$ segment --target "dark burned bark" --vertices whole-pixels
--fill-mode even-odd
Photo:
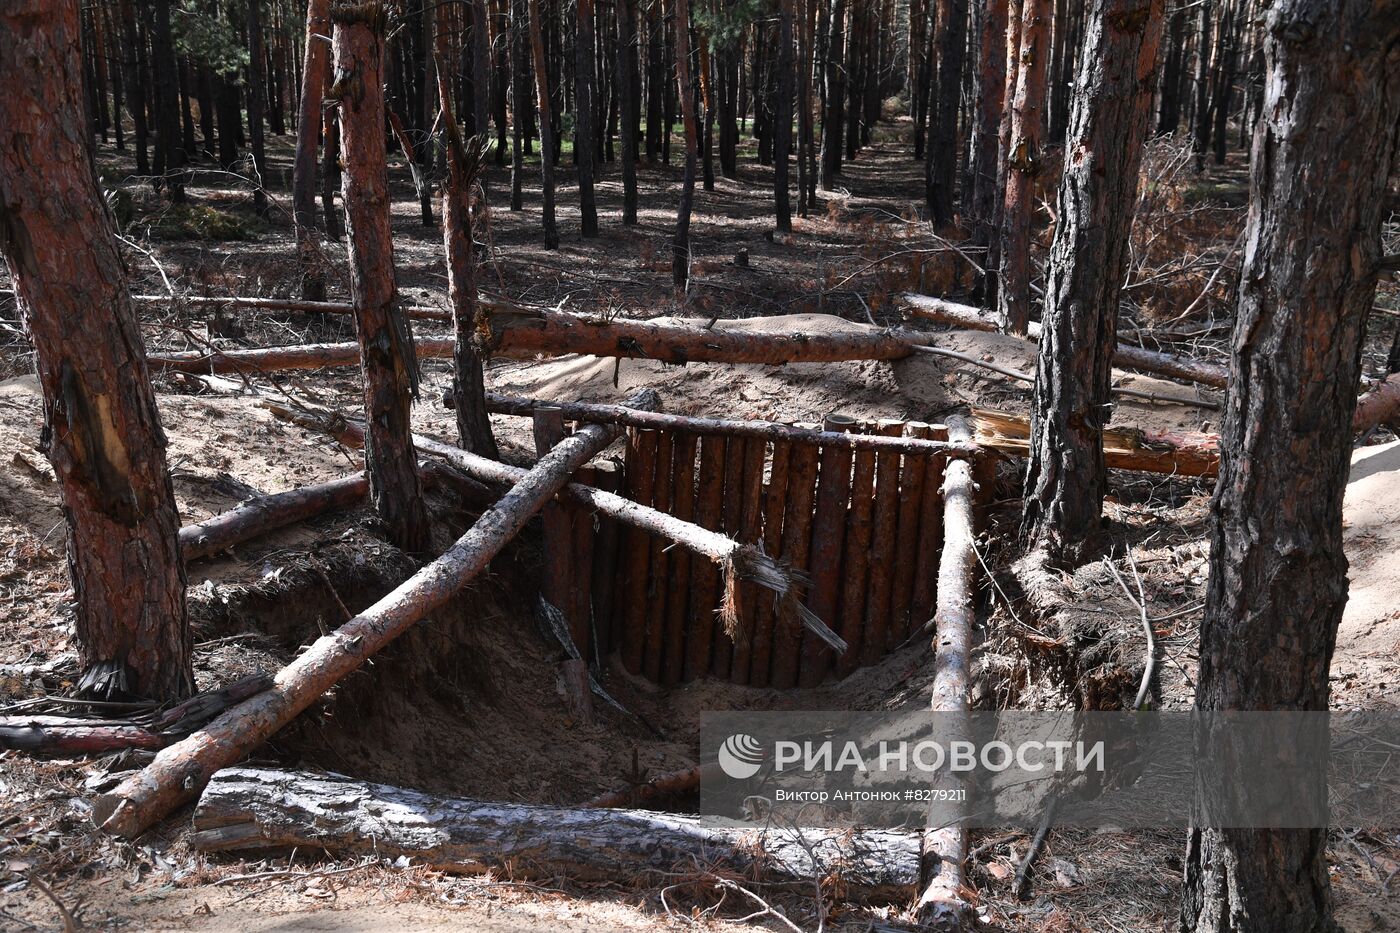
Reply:
[[[296,149],[293,171],[293,206],[302,276],[302,298],[309,300],[324,300],[326,296],[325,280],[315,245],[316,213],[316,170],[324,71],[329,48],[321,37],[329,33],[329,0],[308,0],[305,48]]]
[[[597,158],[595,132],[597,94],[595,56],[595,10],[593,0],[576,0],[575,67],[576,112],[575,155],[577,159],[582,237],[595,237],[598,233],[598,223],[594,184],[594,166]]]
[[[1400,111],[1400,6],[1365,0],[1283,0],[1270,9],[1263,35],[1268,67],[1265,107],[1253,143],[1250,208],[1217,490],[1210,518],[1211,568],[1202,633],[1197,706],[1205,709],[1326,710],[1329,701],[1328,670],[1347,593],[1347,564],[1342,545],[1342,512],[1365,319],[1373,301],[1386,176],[1396,150]],[[1188,842],[1182,928],[1203,933],[1307,933],[1333,930],[1323,829],[1274,831],[1195,829]]]
[[[345,174],[343,194],[347,219],[351,285],[364,383],[365,408],[371,427],[365,455],[374,505],[394,545],[411,554],[422,555],[430,550],[429,526],[410,436],[410,402],[417,394],[417,366],[409,323],[397,306],[386,177],[383,86],[381,78],[386,12],[377,2],[361,5],[338,4],[333,8],[335,79],[330,96],[339,101]]]
[[[616,0],[616,15],[618,55],[616,63],[622,156],[623,213],[622,222],[625,226],[637,225],[638,194],[636,165],[638,149],[638,139],[640,92],[639,55],[637,31],[637,0]]]
[[[463,449],[495,459],[500,459],[485,404],[484,363],[475,338],[479,317],[476,261],[472,209],[476,201],[485,167],[485,133],[465,142],[452,114],[449,88],[442,68],[437,70],[442,108],[440,117],[447,143],[446,155],[448,174],[442,190],[442,207],[444,242],[447,259],[448,291],[455,323],[453,397],[460,442]],[[440,51],[446,53],[445,32],[439,32]],[[448,58],[442,53],[439,62]]]
[[[250,148],[252,160],[253,203],[258,216],[265,216],[268,208],[268,198],[263,184],[266,164],[263,115],[265,106],[263,29],[261,21],[260,0],[248,0],[246,24],[250,62],[247,74],[247,108]]]
[[[1085,43],[1080,55],[1064,170],[1058,196],[1058,220],[1048,266],[1046,296],[1034,393],[1032,454],[1026,481],[1025,519],[1031,537],[1056,562],[1078,561],[1098,530],[1106,477],[1102,449],[1102,429],[1109,419],[1110,387],[1120,289],[1126,271],[1127,251],[1143,145],[1151,109],[1165,0],[1096,0],[1085,17]]]
[[[774,157],[774,179],[775,225],[779,232],[790,232],[792,228],[790,190],[790,159],[792,139],[795,58],[794,43],[794,30],[796,15],[796,0],[783,0],[780,5],[778,71],[775,116]]]
[[[998,164],[999,130],[1003,112],[1007,64],[1005,52],[1008,21],[1008,5],[1002,0],[975,0],[979,4],[981,17],[976,49],[978,57],[974,78],[975,111],[971,121],[968,176],[971,180],[971,190],[965,197],[968,212],[973,222],[973,243],[988,249],[995,234],[996,204],[998,189]]]
[[[1049,0],[1023,0],[1019,29],[1014,30],[1018,51],[1013,91],[1008,106],[1006,157],[1004,161],[1004,192],[999,249],[1000,273],[997,294],[1003,330],[1018,335],[1026,335],[1030,318],[1030,233],[1034,196],[1034,180],[1042,165],[1041,146],[1048,60],[1048,28]]]
[[[954,190],[958,164],[958,115],[966,41],[967,0],[944,0],[939,5],[939,41],[937,87],[929,122],[929,135],[926,163],[926,199],[934,226],[942,226],[952,222],[954,210]]]
[[[672,276],[674,289],[683,295],[688,283],[690,256],[689,231],[694,196],[699,138],[699,131],[695,110],[695,95],[690,66],[689,17],[689,0],[673,0],[675,25],[675,63],[685,141],[685,157],[683,181],[672,247]]]
[[[544,39],[540,0],[528,0],[529,35],[534,67],[539,133],[543,194],[542,222],[545,248],[557,250],[559,243],[555,214],[554,161],[554,130],[549,83],[549,72]]]
[[[80,664],[87,669],[106,664],[129,667],[128,692],[161,700],[188,696],[193,686],[184,598],[185,578],[177,543],[179,523],[164,454],[165,442],[149,381],[141,336],[85,142],[77,1],[14,0],[0,15],[0,162],[0,243],[32,335],[45,408],[44,440],[59,483],[69,535],[68,560],[76,604],[76,631]]]

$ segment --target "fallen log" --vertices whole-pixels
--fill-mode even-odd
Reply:
[[[594,423],[616,424],[657,430],[682,431],[694,434],[737,436],[855,450],[888,450],[911,453],[947,451],[952,445],[947,440],[929,440],[810,429],[787,424],[756,420],[702,417],[634,410],[622,405],[551,401],[487,392],[487,409],[493,413],[529,417],[540,407],[557,408],[566,419]],[[935,434],[941,432],[940,426],[934,425]]]
[[[1394,425],[1400,422],[1400,372],[1390,376],[1358,400],[1353,420],[1353,431],[1363,433],[1381,424]]]
[[[961,721],[947,724],[947,735],[968,738],[968,679],[972,641],[972,584],[976,558],[973,524],[974,486],[971,462],[956,457],[947,462],[943,476],[943,545],[938,569],[937,604],[934,620],[934,678],[930,701],[931,712]],[[924,832],[922,851],[923,888],[916,907],[920,923],[928,929],[963,929],[971,908],[964,896],[967,827],[956,821],[931,827]],[[971,431],[963,418],[949,418],[949,438],[967,439]],[[950,777],[952,783],[939,786],[953,791],[963,786],[960,778]]]
[[[173,739],[131,722],[41,715],[0,717],[0,749],[17,750],[30,754],[79,756],[108,754],[128,749],[159,750]]]
[[[124,720],[109,720],[36,714],[0,717],[0,749],[20,750],[30,754],[99,755],[130,749],[158,750],[194,730],[225,709],[271,687],[272,679],[264,674],[253,674],[222,687],[202,692],[168,709],[142,712]],[[37,702],[54,703],[53,699],[43,699]]]
[[[1112,362],[1119,367],[1225,389],[1228,381],[1228,369],[1224,366],[1190,358],[1127,344],[1119,343]],[[902,297],[904,304],[914,316],[967,329],[991,332],[998,331],[996,323],[975,307],[928,296],[906,293]],[[1031,340],[1039,340],[1040,324],[1031,322],[1028,335]]]
[[[581,804],[582,808],[604,808],[643,807],[651,803],[695,790],[704,778],[718,778],[722,773],[717,762],[709,763],[655,776],[643,783],[631,785],[623,789],[602,794]]]
[[[1106,465],[1113,468],[1185,476],[1215,477],[1219,464],[1218,436],[1209,434],[1171,434],[1122,428],[1104,430],[1104,451]],[[985,409],[973,409],[977,445],[1019,457],[1028,456],[1030,423],[1029,417]]]
[[[272,688],[232,708],[194,734],[162,751],[151,764],[94,802],[93,822],[105,831],[132,839],[198,793],[215,772],[236,762],[292,720],[341,679],[359,668],[366,660],[448,600],[485,566],[566,483],[572,473],[617,438],[618,429],[590,424],[558,444],[517,481],[504,497],[488,508],[456,543],[386,596],[315,643],[277,674]],[[633,399],[638,406],[656,403],[655,393],[644,393]]]
[[[562,312],[513,307],[499,303],[483,308],[481,340],[485,351],[494,356],[520,359],[578,353],[609,357],[651,359],[674,364],[694,362],[744,363],[776,365],[803,362],[834,362],[851,360],[898,359],[908,356],[916,335],[885,330],[867,330],[831,333],[760,332],[727,328],[722,321],[712,327],[686,323],[661,323],[601,317],[592,318]]]
[[[254,499],[199,523],[182,527],[179,534],[182,557],[188,562],[215,555],[239,543],[333,509],[345,508],[364,499],[368,491],[368,480],[363,473],[310,485]]]
[[[909,897],[918,881],[918,836],[898,831],[711,826],[695,817],[634,810],[575,809],[450,798],[346,778],[258,768],[230,768],[215,774],[196,807],[191,845],[204,852],[252,852],[295,849],[410,859],[415,863],[455,873],[475,873],[506,865],[515,877],[568,876],[585,880],[675,881],[675,872],[704,884],[736,874],[754,883],[809,886],[828,883],[858,898],[886,901]]]
[[[913,346],[927,342],[927,337],[913,332],[881,330],[810,334],[737,330],[686,323],[668,323],[584,317],[563,312],[528,309],[496,302],[481,301],[477,338],[482,352],[495,357],[519,359],[576,354],[656,360],[669,363],[706,362],[781,365],[789,363],[903,359],[911,354]],[[147,354],[150,366],[195,374],[248,373],[354,365],[359,362],[358,344],[346,342],[268,348]],[[418,358],[444,358],[452,356],[453,339],[426,336],[415,341]]]
[[[775,613],[784,618],[793,617],[839,653],[847,651],[847,643],[801,603],[797,582],[759,547],[743,544],[726,536],[618,495],[578,483],[570,483],[559,492],[560,499],[667,540],[717,564],[721,571],[724,596],[719,620],[728,632],[738,623],[731,614],[738,600],[733,591],[743,579],[770,590],[774,595]],[[438,457],[468,476],[485,484],[511,485],[526,473],[524,469],[475,455],[427,436],[413,435],[418,451]],[[363,444],[363,429],[356,423],[337,415],[306,410],[295,411],[272,402],[262,403],[273,415],[309,428],[329,433],[350,448]]]

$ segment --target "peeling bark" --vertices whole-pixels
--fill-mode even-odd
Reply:
[[[8,263],[33,342],[45,413],[44,442],[59,483],[68,534],[68,562],[76,606],[76,636],[82,668],[115,665],[129,693],[159,699],[179,698],[191,693],[190,640],[184,601],[185,578],[177,541],[179,522],[165,458],[165,442],[148,376],[142,340],[112,230],[85,143],[78,4],[72,1],[14,0],[0,14],[0,190],[0,249]]]

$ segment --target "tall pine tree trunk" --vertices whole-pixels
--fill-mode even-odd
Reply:
[[[0,14],[0,194],[0,242],[33,342],[45,416],[43,438],[58,481],[68,533],[68,563],[76,606],[75,631],[84,684],[161,700],[179,699],[193,691],[189,633],[184,600],[185,578],[178,545],[179,518],[164,453],[165,443],[147,370],[142,338],[87,145],[79,48],[79,13],[77,0],[10,0]],[[113,666],[115,677],[96,673]]]
[[[926,198],[932,221],[938,227],[952,222],[954,209],[954,194],[959,146],[957,141],[958,115],[966,41],[967,0],[940,0],[939,15],[939,51],[936,95],[929,122],[929,145],[926,154]]]
[[[250,62],[248,70],[248,115],[250,146],[253,164],[253,199],[256,212],[261,216],[267,213],[267,196],[264,189],[265,163],[264,128],[263,114],[265,101],[264,75],[263,68],[264,50],[261,19],[261,0],[247,0],[247,34]]]
[[[542,0],[528,0],[529,34],[533,60],[539,130],[543,199],[542,222],[545,248],[558,249],[559,241],[555,217],[554,163],[555,155],[553,142],[554,132],[548,68],[540,5]]]
[[[1253,144],[1250,199],[1226,408],[1223,414],[1220,472],[1209,520],[1210,574],[1201,633],[1197,707],[1209,710],[1327,710],[1329,705],[1328,670],[1347,594],[1347,564],[1342,541],[1342,507],[1352,445],[1351,429],[1366,318],[1373,302],[1386,181],[1396,150],[1400,110],[1400,6],[1369,0],[1279,0],[1268,12],[1263,38],[1267,63],[1267,96]],[[1182,929],[1196,933],[1321,933],[1334,930],[1324,828],[1282,830],[1197,828],[1187,840]],[[1269,768],[1270,761],[1234,762],[1243,774]],[[1233,792],[1248,796],[1252,782],[1239,781]]]
[[[575,155],[577,160],[581,218],[581,232],[584,237],[593,237],[598,235],[598,223],[594,187],[594,169],[596,161],[596,136],[595,129],[597,90],[596,85],[594,9],[593,0],[576,0],[575,77],[576,98]]]
[[[794,86],[794,26],[796,11],[796,0],[781,0],[780,7],[778,70],[778,88],[776,100],[774,152],[774,187],[776,230],[789,233],[792,229],[789,175],[792,133]]]
[[[622,154],[623,224],[630,227],[637,224],[638,195],[636,166],[638,147],[639,61],[637,27],[637,0],[616,0],[616,17],[618,40],[617,77]]]
[[[699,132],[695,110],[695,89],[690,69],[689,0],[674,0],[676,73],[685,140],[685,158],[683,182],[672,246],[672,268],[673,286],[678,294],[684,294],[688,284],[690,257],[689,230],[694,196],[698,154]]]
[[[307,300],[324,300],[326,293],[325,280],[315,243],[317,146],[320,135],[322,90],[328,46],[320,37],[329,34],[329,0],[308,0],[306,19],[306,34],[296,149],[293,170],[293,218],[295,223],[302,277],[302,297]]]
[[[1125,273],[1142,153],[1151,111],[1165,0],[1095,0],[1086,14],[1063,173],[1058,196],[1058,218],[1047,271],[1046,295],[1032,408],[1031,454],[1026,481],[1025,519],[1032,540],[1054,563],[1075,564],[1085,556],[1098,532],[1106,477],[1102,448],[1102,430],[1110,415],[1111,362],[1116,346],[1119,297]]]
[[[968,211],[973,221],[974,245],[988,248],[995,234],[998,181],[998,151],[1006,78],[1006,40],[1008,9],[1006,0],[974,0],[982,7],[977,47],[978,60],[975,72],[975,107],[971,125],[970,170],[971,188]]]
[[[1049,0],[1023,0],[1020,25],[1016,33],[1019,47],[1014,92],[1009,104],[1008,145],[1004,168],[1005,174],[999,255],[1000,269],[998,295],[1000,324],[1006,332],[1024,336],[1028,331],[1030,316],[1030,233],[1034,203],[1034,181],[1042,166],[1042,144],[1048,58],[1048,26]]]
[[[337,4],[330,13],[334,26],[335,81],[330,96],[339,101],[345,179],[342,192],[347,219],[351,286],[361,356],[367,431],[365,450],[372,500],[393,544],[411,555],[428,554],[432,540],[411,438],[410,405],[418,390],[417,365],[408,320],[399,307],[395,284],[384,130],[385,110],[382,77],[386,10],[381,4]]]
[[[845,72],[843,65],[846,0],[831,0],[825,62],[825,108],[822,128],[820,185],[823,190],[832,191],[835,187],[835,176],[840,173],[843,155],[844,126]]]

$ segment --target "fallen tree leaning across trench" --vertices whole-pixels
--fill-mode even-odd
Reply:
[[[191,844],[200,851],[332,850],[338,853],[410,858],[415,863],[450,872],[476,873],[505,864],[517,876],[617,880],[655,875],[669,884],[689,878],[702,887],[737,877],[747,882],[811,887],[814,882],[827,882],[867,900],[908,901],[919,880],[918,834],[896,831],[704,825],[697,817],[640,810],[576,809],[445,797],[342,777],[238,766],[215,773],[196,806]]]
[[[273,688],[236,706],[184,740],[161,751],[151,764],[96,800],[93,811],[94,824],[105,830],[131,839],[198,793],[216,771],[240,760],[383,647],[447,601],[486,565],[564,485],[575,470],[610,444],[620,433],[616,428],[589,425],[567,438],[521,475],[504,497],[486,509],[469,530],[441,556],[424,567],[392,592],[315,643],[277,674]],[[657,405],[655,392],[645,391],[631,400],[637,407]]]
[[[1177,355],[1119,343],[1112,359],[1115,365],[1177,380],[1195,382],[1221,389],[1225,388],[1228,380],[1228,369],[1220,365]],[[978,308],[928,296],[906,293],[900,297],[914,316],[967,329],[989,332],[998,331],[996,323],[984,315]],[[1039,340],[1040,324],[1031,322],[1028,335],[1031,340]]]
[[[739,580],[747,580],[774,593],[778,617],[793,618],[840,654],[848,649],[847,643],[800,601],[797,585],[791,575],[756,547],[740,543],[727,536],[618,495],[579,483],[568,483],[558,494],[566,504],[578,506],[670,541],[720,566],[723,590],[721,621],[732,636],[739,611]],[[471,479],[483,483],[509,486],[525,474],[526,470],[476,455],[441,441],[415,434],[412,439],[418,451],[436,456]],[[332,435],[349,448],[363,445],[363,427],[334,413],[292,409],[266,400],[263,405],[276,417]]]

